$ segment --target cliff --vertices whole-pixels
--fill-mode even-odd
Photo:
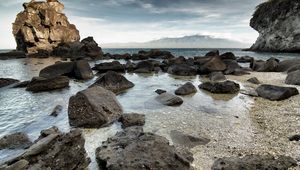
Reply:
[[[78,42],[80,39],[79,32],[74,25],[69,23],[67,17],[62,12],[64,8],[63,4],[56,0],[51,0],[36,2],[38,1],[31,0],[31,2],[23,4],[24,10],[18,14],[14,23],[13,24],[13,34],[15,38],[17,45],[17,50],[24,51],[29,54],[33,54],[37,53],[41,51],[45,51],[50,52],[61,43],[67,43]]]
[[[259,5],[256,10],[250,22],[250,26],[259,32],[259,36],[257,40],[249,50],[256,51],[284,52],[300,52],[300,0],[270,0],[266,2]]]

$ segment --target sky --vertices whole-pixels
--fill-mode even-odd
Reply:
[[[81,39],[92,35],[99,44],[110,43],[143,42],[154,40],[167,37],[180,37],[188,35],[208,35],[219,38],[224,38],[249,43],[254,43],[259,34],[248,25],[256,6],[265,0],[60,0],[65,6],[64,12],[67,16],[72,24],[75,24],[80,32]],[[0,49],[11,49],[16,47],[12,32],[12,24],[15,20],[16,14],[23,10],[22,3],[30,1],[28,0],[0,0]]]

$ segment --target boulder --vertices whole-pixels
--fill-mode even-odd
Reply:
[[[149,58],[158,59],[167,59],[174,58],[174,56],[170,53],[172,52],[166,51],[162,51],[158,49],[152,49],[149,51],[140,51],[139,50],[138,55],[143,55]]]
[[[239,63],[250,63],[255,59],[253,57],[247,56],[241,56],[243,57],[239,57],[235,60]]]
[[[187,95],[192,94],[197,92],[197,90],[195,86],[190,82],[188,82],[186,83],[177,89],[175,90],[175,94],[178,95]]]
[[[99,86],[95,86],[79,92],[74,96],[69,99],[69,103],[68,112],[69,122],[71,126],[79,127],[92,128],[98,128],[106,126],[112,123],[120,117],[123,111],[121,106],[112,92],[105,89]]]
[[[187,59],[184,58],[186,57],[180,56],[178,57],[164,60],[163,63],[168,65],[171,66],[169,65],[180,64],[187,64]]]
[[[226,70],[223,72],[228,75],[229,74],[233,74],[242,68],[236,60],[225,59],[223,60],[222,60],[226,66]]]
[[[294,135],[289,137],[289,141],[300,141],[300,135]]]
[[[59,62],[52,65],[46,67],[41,70],[39,74],[40,77],[49,78],[51,78],[59,76],[73,76],[73,72],[75,64],[75,62]]]
[[[260,84],[260,81],[255,77],[253,77],[247,80],[247,82],[249,82],[253,84]]]
[[[66,16],[62,12],[65,6],[57,0],[53,1],[49,0],[45,2],[40,2],[32,1],[23,4],[24,10],[18,14],[14,23],[13,24],[13,34],[15,38],[17,45],[17,50],[24,51],[29,54],[33,54],[37,53],[41,51],[46,51],[50,52],[62,42],[67,43],[72,42],[76,42],[80,40],[79,32],[73,24],[70,24]]]
[[[158,89],[155,91],[155,93],[160,94],[167,92],[166,90]]]
[[[297,165],[296,161],[292,158],[287,156],[284,156],[280,155],[275,157],[270,155],[247,155],[241,158],[239,157],[226,157],[217,159],[212,166],[211,170],[242,170],[240,169],[247,170],[251,170],[255,169],[268,170],[266,169],[275,170],[286,170],[293,167],[297,166]]]
[[[209,51],[205,56],[219,56],[219,50],[211,50],[213,51]]]
[[[154,70],[154,66],[152,62],[148,61],[143,61],[139,62],[136,66],[136,67],[134,71],[136,73],[150,73]]]
[[[195,68],[185,64],[183,64],[175,65],[177,64],[173,65],[169,67],[167,72],[170,74],[181,76],[193,76],[197,75],[197,70]]]
[[[285,81],[286,84],[295,85],[300,85],[300,70],[296,70],[296,71],[288,73],[288,75]]]
[[[94,77],[92,70],[89,64],[86,60],[78,60],[80,61],[76,61],[74,67],[74,76],[78,79],[80,79],[85,80],[90,79]]]
[[[283,87],[271,85],[269,85],[263,84],[265,85],[260,85],[256,90],[256,91],[260,97],[270,100],[274,101],[278,101],[287,99],[295,95],[298,95],[299,93],[297,89],[293,87]]]
[[[178,106],[182,104],[183,102],[183,100],[179,97],[169,93],[165,92],[166,93],[163,93],[156,97],[156,100],[162,104],[164,105],[171,106]]]
[[[145,122],[145,115],[141,114],[133,113],[129,113],[131,114],[122,114],[122,115],[119,121],[122,123],[122,127],[125,128],[133,126],[144,126]]]
[[[49,91],[69,87],[69,78],[64,76],[59,76],[57,77],[50,78],[36,77],[32,78],[32,79],[28,85],[26,89],[28,91],[36,92]]]
[[[274,72],[276,71],[279,64],[279,60],[275,58],[271,58],[266,61],[267,62],[261,61],[255,61],[254,59],[252,65],[251,63],[251,67],[254,71],[263,72]]]
[[[4,53],[0,53],[0,60],[14,59],[25,58],[26,58],[26,55],[24,51],[18,51],[14,50],[12,51],[6,52]]]
[[[80,49],[84,54],[84,56],[87,56],[93,59],[101,59],[103,57],[103,53],[101,47],[99,47],[97,43],[94,39],[93,37],[88,37],[86,38],[82,40],[81,39],[81,44],[83,45],[81,49]]]
[[[127,53],[125,54],[114,54],[110,56],[110,59],[121,60],[121,59],[126,60],[127,60],[131,59],[131,55]]]
[[[100,72],[100,73],[104,73],[108,71],[123,72],[125,72],[125,66],[123,65],[118,61],[114,61],[112,62],[108,62],[104,63],[96,64],[94,68],[93,66],[93,70],[96,70]]]
[[[119,93],[120,92],[128,89],[134,87],[134,84],[128,80],[122,75],[112,71],[108,71],[108,72],[101,76],[92,86],[96,86],[94,85],[100,86],[115,93]]]
[[[199,85],[199,88],[202,89],[209,91],[212,93],[230,94],[233,94],[239,92],[240,88],[239,84],[236,83],[232,81],[227,81],[223,82],[206,82]]]
[[[215,57],[211,57],[211,59],[203,65],[201,66],[200,67],[200,72],[201,74],[205,74],[213,72],[222,71],[226,70],[227,67],[225,63],[221,60],[219,56],[213,56]]]
[[[221,81],[226,80],[226,78],[222,72],[213,72],[208,75],[210,81]]]
[[[0,78],[0,88],[10,85],[14,84],[19,82],[19,80],[8,78]]]
[[[221,55],[220,56],[221,60],[236,60],[236,59],[235,55],[231,52],[227,52]]]
[[[286,71],[289,73],[295,71],[300,70],[300,64],[296,64],[298,65],[295,65],[291,67]]]
[[[283,72],[287,71],[291,68],[297,65],[300,65],[300,59],[289,59],[291,60],[286,60],[280,61],[276,70],[278,72]]]
[[[32,143],[27,135],[28,134],[26,134],[22,132],[18,132],[16,133],[10,134],[2,137],[0,140],[0,150],[3,149],[23,149],[27,148],[32,145]]]
[[[110,138],[102,143],[102,146],[96,149],[96,159],[98,163],[99,169],[115,170],[120,169],[145,170],[149,169],[178,170],[192,170],[191,163],[193,160],[191,152],[185,151],[183,155],[183,153],[177,151],[174,146],[170,146],[168,141],[166,138],[147,132],[143,132],[143,129],[140,127],[131,127],[126,129],[122,132],[118,132],[115,136]]]

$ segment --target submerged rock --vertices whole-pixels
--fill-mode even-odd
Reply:
[[[23,4],[24,10],[18,14],[14,23],[13,24],[13,34],[16,40],[17,46],[17,50],[24,51],[29,54],[34,54],[40,51],[46,51],[50,52],[62,42],[66,43],[79,41],[80,39],[79,32],[73,24],[70,24],[66,16],[62,12],[65,6],[57,0],[48,0],[45,2],[40,2],[32,1]]]
[[[0,88],[7,86],[12,84],[20,82],[19,81],[19,80],[8,78],[0,78]]]
[[[57,77],[50,78],[36,77],[32,78],[32,79],[28,85],[26,89],[28,91],[36,92],[49,91],[69,87],[69,78],[64,76],[59,76]]]
[[[185,134],[181,132],[176,130],[172,130],[170,134],[171,138],[173,142],[174,143],[190,148],[192,148],[199,145],[205,145],[209,143],[210,141],[211,140],[203,137],[198,137],[187,134]]]
[[[199,85],[199,88],[202,89],[209,91],[212,93],[229,94],[233,94],[239,92],[240,88],[239,84],[236,83],[232,81],[227,81],[223,82],[206,82]]]
[[[132,126],[143,126],[145,123],[145,115],[141,114],[133,113],[129,113],[131,114],[122,114],[121,118],[120,119],[121,124],[122,122],[122,127],[125,128]]]
[[[256,90],[256,91],[260,97],[274,101],[278,101],[287,99],[295,95],[298,95],[299,93],[297,89],[293,87],[283,87],[271,85],[267,85],[266,84],[259,86]]]
[[[285,81],[286,84],[295,85],[300,85],[300,70],[296,70],[296,71],[288,73],[288,75]]]
[[[3,149],[24,149],[32,145],[32,143],[26,133],[19,132],[17,133],[10,134],[5,136],[0,139],[0,150]]]
[[[187,152],[183,154],[177,151],[174,146],[170,146],[168,141],[166,138],[147,132],[143,132],[143,129],[140,127],[129,127],[124,130],[124,132],[118,132],[115,136],[110,138],[106,141],[102,143],[102,146],[96,149],[96,158],[100,169],[114,170],[129,169],[143,170],[150,169],[177,170],[191,170],[192,168],[190,164],[193,160],[191,153]]]
[[[240,169],[247,170],[252,170],[256,169],[267,170],[267,169],[272,170],[286,170],[295,166],[297,166],[297,162],[292,158],[287,156],[282,156],[282,155],[274,157],[275,156],[265,155],[267,156],[259,155],[248,155],[242,158],[236,157],[230,157],[220,158],[214,162],[214,163],[211,169],[214,170],[242,170]]]
[[[63,107],[61,105],[57,105],[53,110],[50,115],[50,116],[57,117],[60,112],[62,111]]]
[[[197,91],[196,87],[190,82],[188,82],[186,83],[177,89],[175,90],[175,94],[178,95],[188,95],[194,93],[198,92]]]
[[[134,87],[134,84],[125,78],[124,76],[113,71],[108,71],[108,72],[101,76],[92,86],[100,86],[115,93],[118,93],[127,89]]]
[[[156,100],[160,102],[161,104],[169,106],[177,106],[182,104],[183,102],[183,100],[179,97],[169,93],[165,92],[166,93],[163,93],[156,97]]]
[[[115,96],[115,94],[99,86],[95,86],[79,92],[74,96],[69,99],[69,103],[68,112],[69,122],[71,126],[79,127],[92,128],[99,128],[110,124],[115,121],[120,117],[123,112],[122,108]]]
[[[160,94],[168,92],[166,90],[158,89],[154,92],[156,93],[160,95]]]
[[[298,0],[270,0],[259,5],[254,13],[250,23],[250,26],[259,32],[259,36],[254,45],[249,50],[260,51],[283,52],[300,52],[300,43],[299,45],[300,36],[298,30],[299,21],[300,15],[298,11],[300,10],[300,4]]]

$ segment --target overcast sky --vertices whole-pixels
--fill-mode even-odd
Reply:
[[[167,37],[178,37],[197,34],[210,35],[220,38],[226,38],[251,43],[255,41],[258,35],[256,31],[249,27],[249,21],[257,5],[264,1],[262,0],[61,0],[65,6],[65,12],[71,23],[75,24],[79,30],[82,38],[90,35],[94,36],[99,44],[106,43],[123,42],[142,42]],[[22,10],[22,4],[25,0],[0,0],[0,49],[15,48],[15,43],[12,34],[12,23],[14,22],[16,14]]]

